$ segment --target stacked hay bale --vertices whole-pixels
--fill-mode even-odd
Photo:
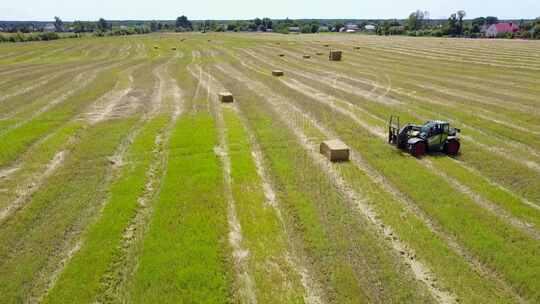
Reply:
[[[219,100],[223,103],[230,103],[234,102],[234,98],[232,94],[233,93],[227,92],[221,92],[218,94]]]
[[[284,75],[284,72],[280,70],[273,70],[272,73],[273,76],[279,77]]]
[[[320,148],[320,153],[326,157],[332,162],[338,162],[349,161],[350,155],[350,148],[343,143],[343,142],[338,139],[328,140],[321,143]]]
[[[342,57],[342,51],[336,50],[331,50],[329,56],[329,60],[332,61],[341,61]]]

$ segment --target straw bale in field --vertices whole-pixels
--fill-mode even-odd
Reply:
[[[233,97],[232,93],[228,92],[221,92],[217,95],[219,96],[219,100],[224,103],[232,103],[234,101],[234,97]]]
[[[320,148],[320,153],[327,157],[331,162],[335,162],[348,161],[350,156],[350,150],[348,146],[344,144],[341,140],[337,139],[332,140],[328,140],[321,143]]]
[[[342,51],[335,50],[331,50],[329,56],[329,60],[332,61],[341,61],[342,57]]]

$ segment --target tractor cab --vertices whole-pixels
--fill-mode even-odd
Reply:
[[[422,125],[406,124],[401,128],[399,122],[399,117],[395,116],[391,116],[389,123],[389,143],[393,144],[400,148],[408,151],[415,156],[420,156],[428,152],[443,152],[450,155],[455,155],[458,153],[460,146],[459,138],[458,137],[460,130],[455,128],[451,128],[448,122],[437,120],[433,121],[429,121]]]

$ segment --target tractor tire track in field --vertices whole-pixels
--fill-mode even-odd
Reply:
[[[415,254],[410,250],[408,246],[399,240],[391,228],[383,223],[362,196],[357,193],[347,185],[342,176],[321,156],[316,147],[302,131],[287,116],[287,111],[291,110],[302,115],[306,120],[310,122],[325,135],[335,138],[314,120],[307,117],[305,113],[290,103],[283,97],[278,95],[261,83],[250,79],[242,74],[237,70],[230,66],[225,67],[221,66],[222,71],[239,81],[246,84],[252,91],[257,93],[262,99],[271,104],[282,120],[294,133],[302,145],[308,152],[313,161],[327,174],[329,178],[336,187],[352,204],[356,206],[363,216],[366,217],[383,239],[387,241],[396,254],[410,269],[415,278],[423,283],[434,298],[441,303],[452,303],[456,302],[456,296],[440,288],[436,282],[438,281],[428,267],[418,260],[414,258]]]
[[[428,159],[423,159],[418,161],[425,167],[435,174],[447,181],[454,189],[468,196],[471,200],[484,209],[494,214],[502,220],[526,234],[530,237],[536,240],[540,240],[540,233],[537,229],[533,228],[532,224],[524,222],[516,218],[506,211],[487,199],[476,193],[471,189],[445,173],[441,170],[435,167],[433,163]]]
[[[457,100],[443,102],[420,96],[403,93],[409,90],[407,89],[396,87],[394,88],[377,83],[371,83],[366,80],[343,75],[343,79],[349,80],[366,85],[371,85],[375,86],[374,88],[384,89],[389,93],[391,92],[403,96],[411,97],[425,102],[447,106],[450,104],[457,106],[464,106],[457,101],[463,98],[465,96],[474,96],[468,98],[481,103],[476,105],[478,107],[487,106],[485,104],[505,107],[509,110],[530,114],[539,112],[534,106],[518,105],[514,103],[507,104],[507,100],[496,98],[495,101],[480,95],[463,91],[459,92],[449,92],[449,89],[442,89],[432,85],[420,84],[416,81],[410,81],[404,80],[403,83],[413,87],[417,87],[421,89],[425,89],[444,94],[459,99]],[[506,124],[510,124],[509,127],[521,128],[522,131],[527,132],[532,131],[527,128],[522,127],[507,121],[503,121],[499,119],[497,123]],[[321,68],[310,67],[310,70],[323,75],[331,73],[320,69]],[[479,109],[487,114],[496,115],[499,113],[484,108]],[[296,60],[299,55],[293,52],[289,52],[292,56]],[[493,120],[493,118],[482,114],[483,119]],[[355,62],[348,64],[361,68]],[[429,76],[436,80],[442,80],[434,76]],[[425,74],[417,76],[422,78],[426,78]],[[284,61],[291,62],[290,59],[285,58]],[[264,48],[269,49],[275,51],[275,48]],[[381,73],[387,74],[382,71],[378,71]],[[366,67],[362,65],[361,67],[365,69]],[[360,73],[362,72],[355,71],[355,73]],[[328,66],[326,63],[324,66]],[[455,85],[460,85],[460,83]]]
[[[499,207],[494,203],[489,201],[456,180],[450,177],[440,170],[436,169],[428,159],[423,159],[420,163],[434,173],[442,177],[456,190],[468,196],[481,207],[491,212],[500,218],[528,235],[536,240],[540,240],[540,233],[528,223],[522,221],[516,218],[503,209]],[[330,107],[334,110],[348,117],[368,132],[384,141],[388,140],[383,129],[377,129],[373,126],[358,118],[353,112],[336,104],[338,102],[336,98],[319,91],[314,88],[305,85],[294,79],[279,79],[283,84],[294,90]]]
[[[504,290],[515,297],[520,302],[525,302],[499,275],[487,267],[458,243],[455,237],[447,233],[411,200],[407,196],[403,194],[389,181],[366,162],[357,151],[351,148],[351,160],[377,184],[381,185],[385,191],[389,193],[409,211],[417,216],[429,229],[434,234],[440,237],[458,255],[465,259],[469,265],[479,273],[498,283]],[[266,87],[262,84],[248,79],[232,67],[224,68],[221,64],[221,69],[234,77],[238,80],[253,86],[252,90],[256,92],[266,92],[267,96],[271,96],[275,95]],[[309,121],[318,129],[329,138],[339,138],[332,132],[327,130],[314,119],[305,114],[302,110],[291,104],[292,110],[303,116]],[[503,219],[511,219],[510,224],[515,223],[516,226],[527,230],[531,235],[539,234],[526,224],[511,216],[501,212],[495,214]],[[386,139],[385,135],[371,129],[367,123],[363,123],[359,124],[373,135],[384,140]],[[480,198],[482,197],[474,193],[474,198]],[[320,96],[314,100],[321,101]],[[481,202],[474,200],[478,204],[482,206]],[[333,109],[338,111],[340,110],[335,108],[330,104]],[[490,211],[494,211],[499,209],[492,208]],[[421,162],[424,166],[428,166],[425,163]],[[260,98],[265,98],[263,94]],[[472,195],[472,190],[468,192]],[[312,87],[311,90],[317,90]],[[281,98],[283,101],[287,98]],[[281,97],[273,97],[278,99]],[[355,115],[351,112],[350,115]]]
[[[130,94],[134,89],[133,85],[134,81],[133,74],[136,69],[141,67],[142,63],[129,68],[126,72],[128,75],[128,83],[126,88],[120,89],[120,83],[118,82],[115,88],[101,98],[91,106],[87,110],[80,118],[91,125],[94,125],[100,122],[108,119],[125,117],[133,112],[133,110],[137,108],[141,101],[135,96],[131,96]]]
[[[255,135],[251,129],[247,121],[238,107],[233,107],[238,113],[246,130],[252,150],[252,158],[256,167],[258,176],[261,180],[263,191],[267,202],[275,211],[280,224],[288,240],[290,251],[285,253],[292,268],[300,275],[302,285],[305,291],[304,300],[306,304],[319,304],[324,303],[322,289],[319,285],[313,278],[311,272],[302,261],[306,258],[294,244],[291,237],[284,220],[279,202],[273,186],[267,173],[265,167],[263,153]]]
[[[540,205],[535,204],[520,196],[514,193],[510,190],[499,184],[490,180],[482,175],[480,172],[464,163],[464,162],[456,159],[452,159],[454,162],[470,172],[476,175],[481,177],[488,183],[494,187],[495,187],[517,198],[521,203],[539,211],[540,211]]]
[[[461,136],[469,142],[483,149],[494,153],[500,156],[515,162],[520,163],[529,168],[538,172],[540,172],[540,165],[536,162],[522,157],[515,153],[511,153],[511,151],[501,150],[501,148],[495,148],[481,143],[468,136]],[[286,71],[298,76],[319,82],[323,79],[327,81],[326,85],[331,85],[328,83],[333,83],[332,78],[325,78],[311,73],[303,72],[297,70],[290,67]],[[512,141],[511,139],[507,140],[505,138],[505,143],[518,149],[521,151],[527,151],[536,158],[538,157],[538,153],[534,151],[534,149],[527,145]],[[358,95],[357,89],[352,89],[353,87],[349,85],[345,86],[336,86],[332,85],[333,88],[339,90],[365,98],[369,98],[362,94]],[[478,132],[484,134],[482,130],[472,126],[461,123],[464,127],[469,128]],[[261,60],[253,53],[246,51],[247,54],[252,56],[255,60]],[[255,69],[251,64],[244,63],[244,65],[254,70]],[[366,112],[360,106],[354,105],[356,109]],[[426,118],[417,115],[419,120],[426,120]],[[370,117],[374,118],[374,115],[370,114]],[[450,119],[448,120],[451,122],[454,120]],[[377,120],[381,120],[379,117]]]
[[[418,82],[410,81],[403,81],[409,85],[415,87],[421,88],[425,88],[429,87],[428,85],[418,84]],[[355,62],[347,62],[348,65],[357,68],[362,69],[366,69],[365,65],[361,65]],[[290,51],[286,51],[290,56],[291,58],[299,60],[297,53]],[[400,88],[396,88],[391,91],[399,94],[404,89]],[[422,79],[429,77],[424,74],[421,75],[417,74],[413,74]],[[437,103],[428,98],[422,98],[422,100],[432,103]],[[506,104],[507,100],[502,100],[498,103],[499,107],[502,104]],[[515,103],[512,108],[512,105],[507,106],[512,110],[516,110],[516,106]],[[482,111],[496,115],[497,114],[491,112],[486,109],[482,109]],[[443,80],[434,76],[433,76],[428,76],[436,80]],[[278,51],[274,48],[264,48],[273,51]],[[317,73],[326,73],[328,72],[318,70]],[[322,66],[329,67],[329,65],[324,62]],[[462,97],[467,93],[462,93],[457,97]],[[285,58],[284,61],[291,62],[290,59]],[[420,96],[414,96],[414,98],[421,98]],[[447,94],[446,92],[440,91],[440,93]],[[378,87],[382,87],[382,85],[377,84]],[[396,72],[400,74],[405,74],[397,71]],[[518,109],[521,109],[521,106],[517,106]],[[526,128],[526,132],[531,131]],[[318,64],[322,64],[319,60]],[[443,105],[449,105],[447,103]],[[511,122],[505,122],[508,124]],[[366,81],[360,81],[365,82]],[[443,79],[446,80],[448,79]],[[456,84],[459,85],[461,84]],[[516,124],[511,124],[514,125]]]
[[[236,204],[233,194],[232,188],[231,163],[227,138],[227,132],[223,116],[217,100],[217,93],[224,91],[223,86],[208,73],[202,72],[202,78],[198,80],[207,91],[209,100],[207,101],[210,106],[211,113],[215,118],[219,145],[215,147],[215,153],[221,159],[224,182],[224,194],[228,204],[228,211],[227,217],[230,231],[228,237],[229,243],[233,251],[233,263],[237,277],[239,300],[243,303],[257,303],[256,290],[255,283],[250,272],[248,260],[250,256],[250,251],[243,246],[243,240],[242,229],[237,215]],[[197,65],[188,67],[193,77],[201,76],[202,67]],[[199,69],[199,74],[195,73]]]
[[[386,87],[387,92],[392,92],[398,95],[416,99],[432,104],[448,106],[448,104],[453,102],[444,102],[420,96],[414,94],[404,93],[409,90],[402,88],[398,88]],[[484,115],[482,115],[482,118],[508,127],[514,128],[523,132],[534,134],[539,133],[517,124]],[[306,78],[312,79],[320,82],[323,78],[328,84],[332,80],[317,74],[309,72],[303,72],[296,69],[288,68],[287,70]],[[370,99],[363,94],[358,94],[357,90],[355,90],[353,86],[347,84],[341,87],[334,87],[334,89],[338,89],[362,97]],[[351,80],[355,82],[370,85],[365,80],[348,76],[342,75],[344,79]],[[427,87],[427,85],[419,84],[415,82],[407,82],[407,84],[421,88]],[[253,51],[244,51],[256,59],[260,60]],[[315,68],[311,67],[311,69],[316,71],[319,73],[327,74],[328,72]],[[348,62],[348,64],[354,67],[362,68],[366,67],[357,64]],[[295,59],[299,55],[291,51],[286,51]],[[289,59],[286,58],[282,61],[294,63]],[[380,84],[375,84],[379,89],[384,87]],[[485,112],[490,113],[487,109],[481,109]],[[322,65],[326,67],[330,67],[326,64]],[[515,105],[510,109],[516,109]],[[461,98],[463,95],[459,95]],[[457,104],[454,101],[453,104]]]
[[[156,135],[154,147],[152,151],[154,157],[146,176],[147,180],[143,196],[138,198],[138,210],[124,231],[121,243],[118,249],[119,254],[114,260],[102,281],[102,293],[98,297],[99,302],[122,301],[126,297],[128,281],[137,269],[136,257],[138,252],[136,247],[142,240],[153,212],[152,203],[159,192],[167,166],[168,151],[167,146],[175,124],[184,111],[183,93],[174,80],[167,71],[168,63],[156,69],[154,74],[158,80],[152,99],[151,111],[147,119],[151,119],[162,110],[162,96],[173,96],[171,117],[164,130]]]

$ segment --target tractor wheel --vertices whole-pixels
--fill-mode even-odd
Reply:
[[[422,141],[418,142],[409,146],[409,153],[415,157],[419,157],[425,154],[426,152],[426,143]]]
[[[459,141],[455,140],[449,140],[445,145],[444,150],[446,154],[451,155],[457,155],[459,151],[460,147],[460,145]]]

